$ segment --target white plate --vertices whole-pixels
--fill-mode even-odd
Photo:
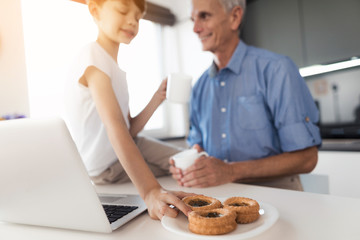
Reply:
[[[169,231],[183,236],[195,238],[200,239],[210,239],[214,238],[229,239],[236,239],[236,240],[249,238],[258,235],[268,229],[278,220],[279,214],[276,208],[269,204],[261,202],[259,202],[260,206],[260,211],[261,216],[258,220],[252,223],[246,224],[238,224],[237,228],[233,231],[229,233],[222,235],[213,236],[205,235],[201,235],[190,232],[188,228],[188,221],[187,217],[183,214],[179,213],[179,215],[175,218],[164,216],[161,221],[163,227]],[[223,199],[217,198],[221,201]]]

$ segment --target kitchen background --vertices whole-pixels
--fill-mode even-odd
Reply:
[[[322,124],[360,124],[360,69],[358,66],[357,68],[353,68],[326,74],[322,74],[319,76],[307,77],[306,80],[310,90],[320,110],[320,118]]]
[[[360,71],[358,65],[360,53],[360,0],[249,0],[245,24],[242,34],[245,42],[277,52],[291,57],[299,67],[321,111],[321,119],[323,123],[346,123],[356,121],[355,110],[360,103]],[[35,117],[41,117],[61,114],[61,81],[64,76],[66,67],[75,51],[96,35],[96,31],[88,18],[86,7],[81,4],[67,0],[0,0],[0,116],[17,114]],[[140,50],[137,56],[130,59],[136,67],[123,65],[134,79],[145,78],[136,76],[137,72],[143,72],[154,84],[144,87],[146,93],[142,93],[142,102],[133,102],[132,113],[140,111],[133,106],[141,106],[150,98],[147,94],[157,87],[161,79],[171,72],[184,72],[193,76],[194,82],[213,60],[211,54],[202,52],[200,44],[192,29],[192,23],[189,18],[191,9],[190,0],[150,0],[150,2],[167,8],[176,21],[167,25],[155,24],[149,21],[142,21],[140,33],[135,43]],[[326,193],[341,196],[360,197],[360,189],[356,183],[360,181],[358,173],[360,166],[360,153],[320,151],[318,165],[311,175],[302,176],[307,191]],[[165,103],[150,128],[146,129],[145,134],[163,138],[185,136],[188,128],[186,106]],[[339,63],[346,63],[348,70],[338,70],[320,74],[316,71]],[[148,39],[151,47],[142,48],[141,39]],[[126,54],[130,49],[124,47],[122,51]],[[141,65],[142,71],[138,70],[137,60]],[[145,83],[134,82],[138,86]]]

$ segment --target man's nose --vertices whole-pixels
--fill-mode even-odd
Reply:
[[[195,33],[200,33],[202,31],[202,27],[198,20],[195,19],[193,23],[194,23],[193,30]]]

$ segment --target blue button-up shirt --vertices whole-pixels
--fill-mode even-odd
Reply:
[[[210,155],[229,162],[257,159],[283,153],[302,149],[321,144],[321,139],[319,129],[316,125],[319,119],[319,113],[304,80],[300,75],[297,67],[289,58],[261,49],[248,46],[240,41],[230,61],[226,67],[218,71],[214,63],[203,74],[196,83],[192,92],[190,108],[190,129],[188,140],[190,146],[198,144],[206,150]]]

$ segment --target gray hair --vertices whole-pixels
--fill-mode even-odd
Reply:
[[[245,14],[246,8],[246,0],[219,0],[219,2],[224,8],[227,13],[229,13],[235,6],[239,6],[243,9],[243,13],[242,20],[243,21]],[[238,32],[239,30],[239,35],[240,37],[240,32],[243,25],[243,22],[239,25]]]
[[[219,0],[219,1],[226,11],[226,12],[230,12],[235,6],[240,6],[243,10],[245,14],[246,6],[246,0]]]

